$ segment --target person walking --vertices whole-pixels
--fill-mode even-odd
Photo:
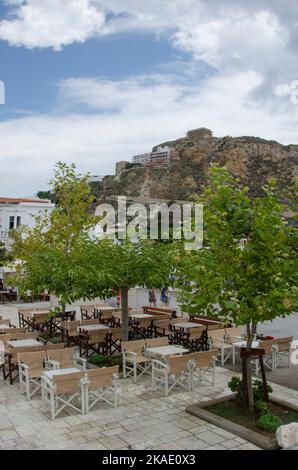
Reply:
[[[168,306],[169,303],[168,288],[167,289],[166,287],[162,289],[161,293],[161,297],[160,299],[162,303],[163,303],[165,307]]]
[[[149,293],[148,291],[149,297],[149,303],[151,307],[152,305],[152,303],[155,308],[156,306],[156,298],[155,291],[153,289],[149,289]]]

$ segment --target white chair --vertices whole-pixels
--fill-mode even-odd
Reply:
[[[41,378],[42,397],[43,409],[46,410],[47,405],[49,405],[52,419],[53,420],[66,408],[70,408],[83,414],[86,414],[86,401],[85,394],[86,384],[85,371],[79,371],[55,375],[54,374],[57,371],[53,371],[53,376],[46,374],[50,374],[50,372],[45,373]]]
[[[84,370],[86,370],[87,359],[81,357],[77,357],[75,354],[74,348],[60,348],[58,349],[51,349],[47,350],[47,359],[45,362],[45,367],[47,370],[54,369],[59,369],[75,367]]]
[[[188,391],[192,391],[194,367],[193,362],[188,358],[189,354],[184,355],[170,356],[167,363],[152,359],[152,388],[156,390],[161,387],[164,388],[165,396],[168,396],[169,392],[175,387],[182,387]]]
[[[113,405],[115,408],[118,404],[118,379],[119,365],[116,366],[93,369],[88,369],[86,372],[86,381],[85,410],[87,414],[99,401],[103,401]]]
[[[194,383],[193,381],[192,389],[194,388],[196,379],[200,382],[203,380],[209,381],[213,385],[215,385],[216,369],[216,361],[217,349],[211,350],[187,354],[190,360],[194,362],[194,372],[193,377]]]
[[[123,377],[125,378],[133,375],[133,382],[136,383],[137,379],[150,370],[152,361],[151,358],[144,356],[143,351],[146,345],[145,340],[139,340],[135,341],[122,342],[123,368]]]
[[[35,393],[40,390],[41,386],[40,379],[44,371],[43,365],[46,358],[46,353],[43,349],[42,351],[17,353],[19,369],[19,381],[21,393],[26,393],[27,400],[30,400]]]

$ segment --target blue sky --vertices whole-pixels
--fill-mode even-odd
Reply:
[[[298,79],[297,60],[297,36],[298,6],[295,0],[284,0],[282,8],[279,0],[227,0],[223,2],[214,0],[31,0],[0,0],[0,79],[5,85],[5,104],[0,106],[0,196],[30,196],[40,189],[46,188],[55,162],[59,160],[76,163],[80,171],[95,174],[113,174],[116,161],[130,158],[133,154],[146,151],[159,142],[184,135],[188,129],[203,126],[211,128],[215,135],[256,135],[286,143],[297,143],[297,108],[292,99],[292,82]]]

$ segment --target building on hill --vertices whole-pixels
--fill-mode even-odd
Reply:
[[[207,138],[211,138],[213,135],[212,131],[210,129],[202,127],[203,128],[192,129],[194,130],[189,130],[186,135],[188,139],[192,140],[197,142],[203,140]]]

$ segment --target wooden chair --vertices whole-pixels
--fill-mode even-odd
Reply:
[[[74,348],[61,348],[59,349],[48,349],[46,352],[46,356],[45,366],[47,370],[54,369],[59,369],[75,367],[81,368],[86,371],[86,359],[81,358],[79,357],[75,357]]]
[[[110,404],[112,404],[115,408],[118,404],[118,377],[119,365],[115,366],[93,369],[88,369],[86,376],[86,402],[85,409],[87,414],[99,401],[104,401]],[[112,393],[112,399],[110,396]]]
[[[79,327],[81,323],[78,319],[78,321],[71,321],[61,322],[61,341],[63,342],[65,337],[66,338],[66,342],[68,347],[69,347],[73,344],[78,344],[78,335],[79,337],[78,327]]]
[[[271,339],[273,340],[268,340],[260,341],[258,347],[258,349],[263,349],[265,352],[263,359],[264,367],[271,371],[275,371],[276,369],[276,339]],[[257,375],[259,372],[260,368],[258,359],[256,359],[251,362],[255,364],[255,374]]]
[[[98,314],[95,310],[95,305],[93,304],[89,304],[91,305],[81,305],[80,308],[81,316],[81,320],[90,320],[98,318]]]
[[[133,375],[133,382],[136,383],[137,379],[150,370],[152,360],[144,355],[143,352],[146,344],[144,338],[142,340],[122,342],[123,368],[123,377],[125,378]]]
[[[46,410],[46,406],[49,405],[52,419],[53,420],[66,408],[70,408],[83,414],[85,414],[85,409],[86,401],[85,397],[86,379],[84,379],[85,371],[77,371],[77,372],[54,375],[50,378],[45,374],[41,377],[42,397],[43,409]]]
[[[153,320],[153,331],[156,337],[161,336],[166,336],[170,339],[173,333],[173,332],[171,328],[171,321],[170,319],[167,319],[163,320]]]
[[[10,328],[1,328],[1,324],[0,327],[0,334],[2,335],[7,334],[8,331],[12,330],[14,334],[25,333],[26,333],[26,329],[24,328],[19,328],[10,326],[12,327]],[[2,336],[1,339],[2,341]]]
[[[231,343],[226,341],[228,340],[227,339],[225,335],[225,330],[223,329],[218,329],[214,330],[208,331],[209,340],[210,344],[210,348],[216,348],[219,355],[219,359],[221,366],[225,366],[223,365],[232,357],[233,351],[233,347]]]
[[[44,362],[46,358],[46,352],[44,351],[28,352],[17,353],[19,369],[19,380],[21,393],[26,393],[27,400],[30,400],[33,395],[41,388],[40,378],[44,371]]]
[[[169,341],[168,337],[160,337],[156,338],[150,338],[152,339],[147,338],[145,341],[145,346],[149,348],[152,347],[166,346],[169,345]]]
[[[207,376],[212,375],[210,380],[212,385],[215,385],[216,360],[217,353],[217,349],[212,349],[208,351],[195,352],[188,354],[184,355],[191,361],[193,361],[194,368],[194,372],[192,376],[193,380],[192,389],[194,388],[195,383],[195,379],[198,378],[199,383]]]
[[[152,320],[150,317],[149,319],[145,318],[138,318],[140,319],[131,320],[130,324],[131,328],[131,334],[133,338],[140,339],[151,338],[153,335],[153,327]]]
[[[276,348],[275,355],[276,353],[276,359],[275,366],[277,367],[281,364],[283,359],[286,359],[287,365],[287,367],[290,367],[290,362],[291,344],[293,340],[293,336],[288,336],[290,337],[276,338],[275,342]]]
[[[163,362],[153,359],[152,362],[152,385],[153,389],[163,388],[166,397],[172,389],[177,386],[184,388],[188,391],[192,391],[193,381],[193,375],[194,371],[193,362],[188,358],[189,354],[186,355],[170,356],[167,364]]]
[[[207,333],[206,326],[200,326],[189,329],[189,332],[175,331],[174,341],[178,343],[183,345],[183,346],[191,351],[199,351],[208,350],[209,346],[208,337]]]
[[[122,329],[121,327],[117,327],[115,328],[111,328],[110,331],[108,338],[108,350],[110,355],[115,354],[113,353],[117,352],[121,353],[121,347],[122,333]]]
[[[87,359],[94,354],[105,354],[108,348],[108,341],[109,329],[102,329],[100,330],[81,331],[79,335],[79,346],[80,356]]]

